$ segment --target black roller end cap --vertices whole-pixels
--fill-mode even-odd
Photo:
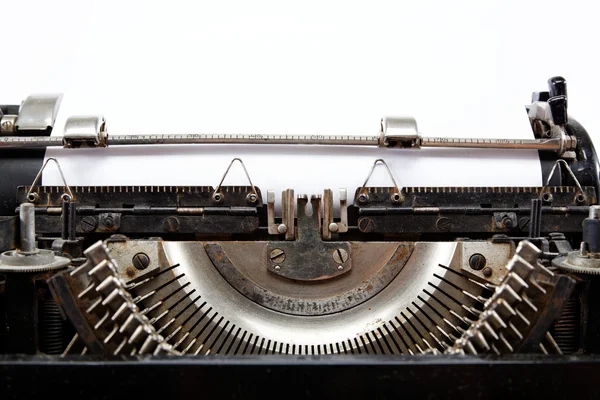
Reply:
[[[549,79],[548,82],[549,91],[550,97],[561,96],[567,96],[567,92],[566,81],[563,77],[556,76]]]

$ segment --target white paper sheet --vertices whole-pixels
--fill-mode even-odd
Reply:
[[[186,2],[167,7],[162,2],[144,2],[144,6],[120,2],[96,3],[83,26],[70,27],[80,42],[64,59],[53,60],[55,69],[69,68],[63,104],[54,134],[60,136],[66,116],[79,113],[104,113],[110,133],[150,133],[154,132],[229,133],[377,134],[380,117],[386,115],[415,115],[423,136],[532,138],[524,107],[533,89],[544,89],[548,73],[543,69],[532,70],[510,58],[513,48],[525,50],[518,27],[531,27],[531,18],[506,25],[510,10],[483,2],[380,2],[367,6],[344,2],[316,3],[292,10],[281,8],[278,2],[260,2],[252,5],[240,2]],[[200,145],[196,146],[126,147],[90,150],[48,149],[47,156],[59,159],[69,185],[217,185],[231,158],[242,157],[254,183],[263,190],[293,188],[299,193],[322,193],[324,188],[353,190],[362,184],[375,158],[385,158],[400,186],[530,186],[542,184],[536,151],[460,150],[428,149],[416,150],[392,150],[365,148]],[[225,184],[245,184],[240,168],[235,166]],[[373,178],[372,185],[391,185],[379,167]],[[44,173],[43,184],[61,183],[53,168]]]

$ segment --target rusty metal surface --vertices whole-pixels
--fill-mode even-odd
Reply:
[[[159,268],[148,265],[134,281],[128,281],[126,298],[133,299],[136,312],[161,339],[159,343],[177,354],[333,354],[338,353],[365,354],[415,354],[449,349],[480,315],[494,288],[461,272],[469,260],[462,247],[473,244],[470,250],[485,251],[482,246],[510,251],[510,245],[470,242],[440,242],[394,243],[361,243],[356,245],[356,266],[350,273],[334,279],[315,282],[303,282],[297,287],[341,284],[349,276],[359,277],[357,265],[365,265],[364,274],[372,277],[378,270],[372,269],[373,255],[387,252],[383,267],[399,268],[397,274],[375,295],[352,307],[318,315],[295,315],[269,309],[243,294],[213,264],[229,263],[228,250],[237,248],[235,262],[242,262],[253,254],[255,267],[264,263],[268,247],[266,243],[216,242],[155,242],[159,253]],[[126,252],[121,251],[121,257],[135,258],[142,249],[142,240]],[[296,286],[293,281],[271,274],[262,267],[262,274]],[[524,321],[535,321],[535,315],[523,309]],[[511,320],[510,328],[525,332],[526,328]],[[101,313],[94,316],[102,318],[90,321],[95,328],[105,319]],[[545,286],[546,281],[538,281],[531,289],[535,291],[539,285]],[[527,292],[527,298],[537,301],[534,292]],[[116,246],[126,246],[126,242],[116,242]],[[124,270],[113,262],[115,270]],[[230,263],[227,268],[236,268],[235,263]],[[323,292],[315,289],[314,296]]]
[[[515,247],[513,242],[501,243],[495,243],[487,241],[465,241],[460,243],[457,249],[456,257],[453,261],[454,265],[460,266],[461,272],[468,276],[496,285],[500,284],[502,280],[507,274],[506,265],[514,253]],[[475,255],[479,255],[485,260],[481,268],[473,268],[470,264],[471,258]]]
[[[17,226],[18,218],[13,216],[14,217],[6,217],[0,216],[0,252],[3,252],[7,250],[14,249],[16,246],[17,230]]]
[[[575,280],[567,276],[553,273],[540,263],[541,250],[528,241],[521,241],[515,254],[507,264],[506,269],[507,273],[500,285],[496,286],[494,293],[486,302],[478,317],[446,353],[451,354],[474,354],[491,352],[501,354],[523,351],[540,351],[546,354],[561,352],[548,331],[551,325],[560,315],[575,286]]]
[[[162,242],[169,267],[162,267],[130,286],[129,290],[142,313],[173,348],[183,354],[325,354],[336,353],[359,354],[419,354],[430,348],[446,349],[476,315],[490,290],[486,286],[475,282],[459,272],[458,267],[450,265],[456,250],[456,243],[416,243],[412,254],[397,276],[375,296],[351,308],[332,314],[304,316],[287,314],[271,310],[248,299],[227,282],[213,265],[201,242]],[[341,276],[329,282],[341,281],[345,277]],[[390,256],[397,250],[392,246]],[[348,276],[358,271],[353,269]]]
[[[154,240],[129,240],[125,241],[115,241],[107,242],[107,246],[110,251],[111,257],[116,261],[119,266],[117,270],[119,277],[126,282],[135,282],[138,277],[151,274],[162,265],[164,266],[164,254],[162,250],[162,242]],[[134,266],[134,257],[140,253],[148,256],[149,263],[147,267],[141,270]]]
[[[329,279],[349,272],[353,265],[351,246],[349,242],[335,242],[323,241],[321,237],[321,197],[311,197],[312,214],[307,216],[307,198],[298,198],[297,225],[297,236],[295,241],[270,242],[266,245],[269,256],[274,250],[282,250],[285,254],[285,259],[280,261],[268,258],[266,263],[268,270],[275,274],[289,279],[305,281],[312,281]],[[348,258],[342,254],[350,255]]]
[[[264,268],[264,259],[268,244],[264,242],[222,242],[218,243],[206,243],[204,247],[213,264],[225,280],[250,300],[273,310],[295,315],[321,315],[344,311],[365,301],[376,295],[392,281],[405,265],[413,250],[414,243],[352,243],[352,252],[350,256],[354,261],[354,266],[351,272],[332,279],[313,282],[292,281],[272,274]]]

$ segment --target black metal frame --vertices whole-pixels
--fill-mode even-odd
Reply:
[[[432,399],[461,398],[556,398],[565,397],[595,398],[600,395],[600,387],[593,383],[600,370],[600,358],[589,356],[556,357],[525,355],[497,357],[431,356],[288,356],[137,358],[103,360],[86,357],[73,357],[62,359],[51,357],[12,356],[0,358],[0,393],[3,399],[57,396],[76,396],[81,399],[134,397],[139,398],[149,395],[153,398],[211,397],[220,399],[237,398],[274,397],[287,399],[298,398],[354,398],[373,399],[415,397]]]

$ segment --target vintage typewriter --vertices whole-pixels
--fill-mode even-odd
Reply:
[[[423,138],[410,118],[383,118],[380,134],[371,136],[201,135],[108,135],[103,116],[69,117],[62,136],[50,136],[60,102],[60,96],[30,96],[20,105],[1,106],[0,161],[0,354],[0,381],[11,394],[45,395],[50,390],[75,392],[88,396],[104,391],[116,394],[178,395],[188,391],[225,397],[248,395],[313,396],[361,396],[426,393],[433,397],[470,394],[493,395],[508,389],[516,395],[572,393],[573,384],[583,391],[596,368],[600,344],[600,220],[598,159],[585,128],[567,115],[566,81],[560,77],[550,78],[548,91],[536,92],[527,110],[533,133],[531,140]],[[44,158],[46,148],[57,146],[72,149],[127,145],[238,143],[267,145],[378,146],[393,152],[429,147],[516,149],[538,149],[543,187],[399,187],[390,172],[392,187],[374,187],[367,181],[348,192],[342,189],[335,204],[331,189],[309,196],[289,190],[265,193],[249,179],[248,186],[165,186],[69,186],[67,176],[61,186],[41,186],[43,168],[60,168],[60,159]],[[388,168],[383,159],[376,159],[373,168]]]

